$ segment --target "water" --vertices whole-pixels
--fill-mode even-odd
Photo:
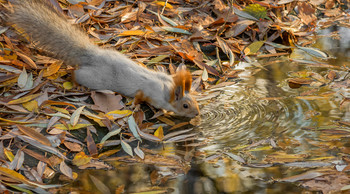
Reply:
[[[164,193],[297,193],[307,190],[292,183],[282,183],[273,181],[303,172],[307,169],[293,169],[279,165],[263,168],[255,168],[243,165],[228,157],[223,153],[232,153],[243,157],[251,164],[263,164],[276,163],[276,159],[270,156],[293,154],[301,158],[294,161],[301,161],[321,157],[332,157],[336,160],[343,151],[335,148],[324,148],[330,145],[328,138],[334,136],[325,136],[319,128],[335,126],[339,120],[344,121],[350,121],[349,106],[341,107],[340,103],[344,96],[350,96],[349,91],[340,87],[302,87],[298,89],[291,89],[286,81],[293,72],[308,70],[319,73],[324,76],[328,73],[328,68],[316,67],[289,61],[286,57],[263,59],[257,62],[265,68],[258,68],[254,65],[242,62],[235,67],[246,71],[236,81],[237,83],[224,87],[209,89],[206,94],[218,93],[217,97],[201,102],[202,121],[200,125],[195,127],[196,131],[200,133],[200,141],[205,142],[205,146],[187,147],[182,144],[166,144],[162,146],[158,146],[158,150],[163,150],[165,154],[184,159],[189,165],[189,169],[159,166],[150,164],[117,162],[113,164],[116,169],[108,171],[100,170],[84,170],[74,184],[68,187],[73,190],[101,192],[102,191],[92,184],[91,175],[101,180],[113,192],[124,185],[126,193],[149,191]],[[320,30],[319,39],[314,45],[334,57],[324,62],[336,66],[349,65],[348,53],[350,49],[350,42],[341,40],[349,40],[350,29],[333,27],[333,29]],[[340,35],[339,39],[330,37],[332,30],[338,30]],[[300,95],[307,92],[312,93],[313,98],[307,98]],[[335,139],[345,145],[347,139]],[[347,76],[343,71],[340,76]],[[295,53],[296,56],[305,54]],[[252,146],[255,142],[259,146]],[[277,144],[277,148],[274,148],[273,144]]]

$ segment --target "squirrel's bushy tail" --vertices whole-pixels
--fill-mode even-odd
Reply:
[[[65,18],[63,14],[61,13],[49,3],[45,0],[13,0],[14,13],[9,15],[9,22],[16,25],[16,27],[28,34],[35,45],[51,53],[55,57],[70,63],[79,63],[82,57],[87,54],[86,50],[95,46],[90,41],[87,35],[75,26],[71,25]]]

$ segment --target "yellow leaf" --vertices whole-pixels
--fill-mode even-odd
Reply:
[[[158,116],[160,117],[157,117],[157,119],[171,126],[174,126],[175,124],[175,122],[170,120],[170,119],[167,118],[162,116]]]
[[[67,109],[61,108],[54,106],[50,106],[50,108],[57,111],[62,113],[67,114],[69,115],[69,111]]]
[[[272,148],[272,146],[265,146],[263,147],[259,147],[248,150],[247,151],[249,152],[256,151],[271,150]]]
[[[88,115],[84,115],[90,119],[94,120],[98,125],[99,123],[99,126],[104,127],[105,127],[105,125],[102,121],[102,120],[93,116]],[[111,120],[113,119],[107,118]]]
[[[79,152],[81,153],[76,154],[72,161],[74,165],[79,166],[87,164],[91,161],[92,157],[87,156],[84,152]]]
[[[154,132],[154,136],[155,136],[162,140],[164,138],[163,127],[161,126],[159,126],[157,130]]]
[[[128,31],[124,31],[121,33],[117,35],[120,36],[132,36],[136,35],[137,37],[137,35],[142,36],[149,33],[153,33],[150,31],[134,30],[126,30]]]
[[[252,43],[247,47],[246,47],[244,51],[245,55],[252,55],[257,53],[265,42],[263,41],[256,41]]]
[[[106,114],[106,117],[110,119],[111,120],[112,120],[125,117],[131,115],[132,113],[132,111],[128,110],[113,110],[115,111],[111,111]]]
[[[14,156],[12,152],[6,148],[4,148],[4,152],[6,156],[9,160],[10,161],[12,162],[14,158]]]
[[[3,121],[11,123],[25,124],[34,123],[32,122],[28,122],[16,121],[5,119],[0,117],[0,120]]]
[[[160,6],[164,6],[165,4],[165,2],[161,1],[155,1],[152,3],[154,3]],[[166,8],[173,9],[173,6],[169,3],[167,3],[166,6]]]
[[[332,156],[327,156],[329,157],[320,157],[311,159],[309,159],[314,161],[327,160],[333,159],[336,157]]]
[[[71,82],[64,82],[63,85],[64,89],[69,90],[71,90],[73,87],[73,83]]]
[[[115,149],[113,150],[109,150],[102,153],[98,155],[98,158],[102,159],[109,156],[114,154],[119,151],[121,150],[119,149]]]
[[[68,73],[65,71],[58,71],[58,72],[52,75],[47,77],[47,78],[51,80],[55,80],[61,77],[66,75]]]
[[[33,111],[37,113],[38,111],[39,106],[38,108],[38,102],[35,100],[31,100],[33,101],[26,102],[21,105],[28,110],[28,111],[33,112]]]
[[[3,167],[0,166],[0,174],[4,175],[13,179],[17,181],[20,181],[26,183],[30,183],[30,181],[25,178],[22,174],[20,174],[17,172],[13,170]]]
[[[51,64],[45,71],[44,69],[44,73],[43,76],[46,77],[50,76],[56,73],[60,68],[62,64],[63,63],[55,63]]]
[[[68,124],[69,129],[67,129],[65,125],[61,124],[57,124],[53,126],[55,127],[55,128],[63,130],[74,130],[82,128],[85,128],[92,125],[93,124],[76,124],[74,127],[70,124]]]
[[[14,78],[0,83],[2,84],[0,86],[4,87],[5,86],[13,85],[13,84],[18,82],[18,77],[16,77]]]
[[[4,59],[11,60],[16,60],[17,58],[17,57],[16,53],[15,53],[10,50],[4,49],[4,54],[5,52]]]
[[[35,94],[27,96],[14,100],[13,100],[9,102],[7,103],[11,105],[14,104],[19,104],[23,103],[28,102],[36,98],[41,95],[40,92],[39,94]]]

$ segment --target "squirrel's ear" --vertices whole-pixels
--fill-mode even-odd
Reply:
[[[181,99],[182,97],[183,99],[184,94],[184,90],[182,86],[176,86],[174,93],[175,97],[176,102],[177,101]]]
[[[184,74],[186,72],[182,70],[179,71],[178,70],[174,76],[173,75],[174,85],[175,83],[174,90],[174,96],[175,100],[179,100],[180,99],[184,96],[185,88],[186,88],[185,85],[186,82]]]
[[[190,92],[191,87],[192,83],[192,77],[190,72],[188,71],[186,71],[184,75],[185,83],[185,90],[186,92]]]

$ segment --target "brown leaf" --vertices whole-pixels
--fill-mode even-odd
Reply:
[[[24,126],[20,125],[16,125],[19,130],[26,135],[36,140],[42,144],[47,146],[51,146],[51,142],[43,135],[35,130],[29,127]]]
[[[87,146],[91,157],[92,156],[97,156],[98,153],[96,145],[93,138],[92,137],[91,133],[89,129],[87,129],[87,138],[86,136]]]
[[[61,173],[65,175],[71,179],[73,179],[73,173],[71,168],[63,161],[62,161],[60,165],[60,169]]]
[[[91,108],[95,110],[99,110],[105,113],[107,113],[114,110],[119,110],[123,108],[125,106],[121,105],[122,96],[121,95],[117,95],[117,96],[113,93],[97,92],[93,91],[92,93],[91,91],[91,97],[93,100],[95,104]]]
[[[82,149],[82,146],[77,143],[70,142],[64,141],[63,143],[70,151],[74,152],[78,152],[82,151],[83,147]]]

